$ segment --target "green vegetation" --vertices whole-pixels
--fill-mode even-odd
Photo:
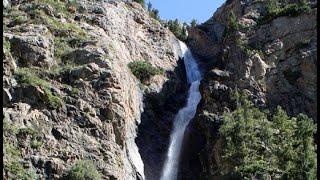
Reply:
[[[179,19],[175,19],[173,22],[173,20],[169,20],[169,21],[164,23],[176,37],[182,41],[186,41],[187,37],[186,28],[187,25],[186,24],[182,24],[177,20]]]
[[[7,178],[11,180],[12,179],[21,179],[26,180],[33,179],[37,179],[34,171],[30,169],[24,169],[22,165],[19,161],[22,159],[21,150],[17,142],[16,136],[20,131],[16,126],[8,121],[6,117],[3,120],[3,138],[4,142],[3,146],[4,154],[3,159],[4,157],[4,171],[8,176]]]
[[[63,14],[69,16],[71,11],[71,9],[75,9],[77,5],[77,1],[75,0],[66,1],[54,0],[36,0],[35,3],[40,4],[47,4],[54,8],[54,12],[57,13]]]
[[[43,144],[43,142],[39,140],[35,139],[33,139],[30,143],[30,147],[34,149],[40,149],[40,148]]]
[[[13,21],[12,21],[14,25],[19,25],[27,22],[28,20],[29,19],[25,16],[15,16],[14,18],[13,16]]]
[[[56,37],[55,39],[54,37],[54,47],[55,45],[54,54],[55,58],[59,61],[57,62],[61,62],[61,58],[65,55],[73,51],[73,48],[70,47],[67,39],[65,38]]]
[[[74,165],[68,173],[67,178],[71,180],[101,180],[101,176],[99,172],[97,170],[95,166],[92,161],[86,160],[80,160]]]
[[[69,41],[76,39],[77,41],[81,41],[89,39],[87,32],[82,29],[81,28],[78,24],[74,23],[63,23],[61,22],[57,19],[53,17],[48,16],[42,11],[37,9],[36,13],[40,13],[35,17],[39,17],[41,19],[35,19],[36,23],[41,23],[46,24],[49,29],[55,34],[54,39],[55,50],[54,53],[56,60],[59,62],[63,56],[71,52],[73,49],[70,45]]]
[[[145,4],[145,1],[143,0],[133,0],[133,1],[138,3],[142,5],[144,8]]]
[[[194,19],[193,18],[190,24],[192,28],[195,28],[197,25],[198,24],[196,20]]]
[[[265,16],[264,16],[257,21],[257,25],[262,25],[270,22],[274,19],[278,17],[284,16],[288,16],[293,17],[297,16],[305,12],[310,12],[311,9],[309,5],[303,1],[299,3],[290,4],[282,8],[278,7],[275,1],[273,0],[268,3],[268,14]]]
[[[312,120],[306,116],[301,114],[296,117],[290,118],[279,106],[273,115],[268,119],[268,113],[260,111],[258,108],[253,107],[252,103],[247,100],[244,96],[238,96],[238,105],[235,111],[224,114],[223,123],[219,131],[226,141],[226,146],[222,156],[229,164],[233,165],[235,173],[243,179],[251,179],[260,178],[264,179],[269,176],[273,179],[316,179],[316,146],[313,140],[313,136],[316,131],[316,127]]]
[[[161,20],[159,15],[159,11],[157,9],[153,9],[149,11],[149,15],[153,18],[159,21]]]
[[[143,83],[146,83],[152,76],[163,73],[163,71],[162,69],[153,67],[149,62],[143,61],[136,61],[129,63],[128,66],[131,70],[134,75]]]
[[[29,128],[23,128],[19,129],[17,136],[32,136],[30,137],[35,136],[38,134],[37,131],[33,130],[35,129]]]
[[[234,13],[232,11],[230,15],[229,26],[229,30],[227,31],[232,32],[239,30],[239,25],[237,21],[237,19]]]
[[[182,41],[186,41],[187,39],[187,25],[188,24],[184,23],[183,24],[178,21],[178,19],[166,21],[161,20],[160,16],[159,15],[159,10],[154,8],[152,8],[152,4],[149,2],[147,6],[147,9],[149,13],[150,17],[160,22],[163,26],[168,27],[171,32],[180,40]],[[191,23],[195,28],[196,24],[196,20],[193,20]]]
[[[237,18],[234,13],[235,12],[231,11],[229,17],[229,19],[228,23],[229,21],[228,27],[225,28],[224,32],[223,37],[225,37],[229,35],[233,32],[238,31],[240,28],[240,26],[237,20]]]
[[[9,51],[10,53],[11,46],[10,42],[3,37],[3,48],[7,50],[5,51]]]
[[[81,91],[77,88],[73,87],[71,93],[71,95],[75,96],[79,94],[80,92]]]
[[[51,84],[45,80],[41,79],[35,72],[28,68],[22,68],[18,69],[16,74],[18,82],[24,85],[28,85],[37,86],[41,87],[44,92],[44,96],[42,98],[43,101],[52,108],[56,109],[57,108],[61,107],[63,104],[63,100],[58,96],[53,94],[51,90]]]

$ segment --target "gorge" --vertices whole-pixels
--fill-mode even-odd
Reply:
[[[170,137],[170,143],[167,155],[167,158],[165,162],[161,178],[161,180],[173,180],[177,179],[178,170],[179,166],[179,159],[185,130],[190,121],[195,115],[197,106],[201,98],[200,92],[199,91],[199,87],[201,79],[201,73],[195,60],[191,53],[191,52],[183,42],[180,42],[181,51],[184,58],[187,80],[190,85],[187,102],[186,106],[179,110],[178,114],[176,115],[174,119],[172,131]]]

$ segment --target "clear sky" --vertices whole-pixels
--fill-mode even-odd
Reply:
[[[219,6],[220,7],[225,1],[226,0],[145,0],[145,1],[147,5],[149,1],[152,3],[153,8],[155,8],[159,10],[159,12],[161,19],[169,20],[170,19],[176,19],[176,17],[179,21],[184,22],[190,23],[192,19],[196,19],[198,23],[202,23],[209,19],[213,14]]]

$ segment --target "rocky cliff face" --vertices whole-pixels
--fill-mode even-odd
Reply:
[[[94,1],[79,0],[75,3],[47,1],[6,1],[4,12],[4,47],[3,64],[4,74],[3,79],[4,127],[4,177],[14,179],[31,173],[39,178],[57,179],[65,176],[72,166],[79,160],[87,159],[92,160],[104,179],[144,179],[144,166],[136,145],[137,127],[142,117],[151,118],[142,115],[147,109],[149,113],[168,104],[164,103],[155,107],[149,106],[148,97],[153,96],[165,101],[176,94],[183,94],[186,88],[184,74],[183,64],[179,63],[179,44],[171,32],[160,25],[160,23],[149,17],[148,13],[138,4],[133,2],[109,1]],[[143,60],[151,63],[155,67],[162,68],[164,72],[151,78],[148,84],[142,84],[131,72],[127,65],[132,61]],[[178,98],[177,105],[183,101]]]
[[[201,86],[202,99],[195,119],[190,126],[190,130],[186,147],[191,147],[184,155],[180,175],[187,174],[189,179],[220,179],[229,171],[228,164],[223,163],[221,155],[223,140],[217,135],[222,112],[227,112],[235,108],[231,95],[236,89],[247,94],[257,107],[272,109],[278,105],[282,106],[291,116],[300,113],[304,113],[316,120],[317,116],[316,85],[317,43],[316,22],[317,10],[315,1],[308,1],[307,5],[300,5],[298,1],[280,2],[278,12],[271,15],[268,11],[268,1],[254,1],[230,0],[217,10],[213,17],[206,22],[189,31],[189,45],[193,51],[207,66],[207,72]],[[190,169],[196,168],[200,165],[199,174],[187,171]]]

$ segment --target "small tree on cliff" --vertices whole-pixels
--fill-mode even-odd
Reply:
[[[194,19],[192,19],[191,24],[192,29],[193,28],[197,26],[197,21]]]
[[[143,0],[134,0],[134,2],[136,2],[140,4],[144,7],[145,5],[145,1]]]

